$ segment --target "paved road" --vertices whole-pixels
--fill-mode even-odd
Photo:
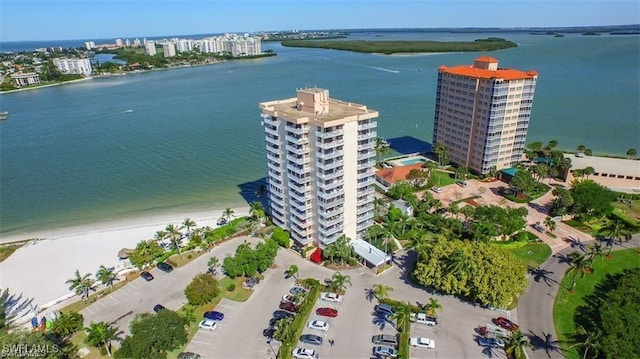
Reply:
[[[539,267],[538,274],[530,277],[527,292],[520,298],[517,312],[519,320],[519,324],[523,329],[523,333],[529,337],[535,350],[528,350],[529,358],[534,359],[564,358],[559,349],[553,318],[553,310],[554,302],[559,290],[559,284],[569,266],[566,260],[566,255],[575,251],[579,251],[580,247],[574,244],[574,248],[570,246],[555,254]],[[623,247],[627,248],[640,246],[640,235],[635,235],[631,241],[623,243]],[[613,250],[623,249],[616,241]],[[593,243],[593,239],[581,242],[585,244]]]

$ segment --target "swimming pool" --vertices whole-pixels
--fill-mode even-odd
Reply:
[[[423,163],[427,161],[423,158],[411,158],[413,159],[401,160],[400,163],[405,166],[407,165],[411,165],[419,163]]]

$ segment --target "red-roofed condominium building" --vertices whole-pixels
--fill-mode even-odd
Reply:
[[[512,166],[522,158],[530,117],[537,78],[537,72],[498,68],[498,59],[486,56],[475,58],[473,65],[467,65],[448,67],[443,65],[439,67],[435,111],[433,144],[441,143],[447,148],[450,161],[463,166],[476,173],[487,174],[493,165],[498,170]]]
[[[296,97],[260,103],[262,122],[265,132],[268,179],[267,193],[270,213],[274,223],[288,230],[298,244],[305,245],[313,243],[322,248],[335,241],[344,233],[349,239],[355,239],[373,224],[373,210],[375,174],[375,143],[378,112],[363,105],[330,98],[328,89],[314,88],[297,89]]]

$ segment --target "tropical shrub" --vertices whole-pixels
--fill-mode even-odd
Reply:
[[[219,283],[214,277],[208,274],[200,274],[193,278],[192,282],[185,288],[185,295],[187,298],[190,305],[200,305],[211,302],[220,292]]]

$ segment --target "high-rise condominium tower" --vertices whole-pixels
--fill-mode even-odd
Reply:
[[[449,67],[439,66],[435,111],[433,144],[442,143],[447,149],[450,161],[477,173],[487,174],[494,165],[497,170],[511,166],[522,159],[537,79],[537,72],[499,68],[496,58],[485,56],[475,59],[473,65],[468,65]]]
[[[343,234],[353,240],[373,223],[375,143],[378,112],[362,105],[329,98],[329,90],[320,88],[297,89],[297,97],[260,103],[261,113],[265,133],[268,174],[267,192],[270,212],[274,223],[290,231],[293,239],[302,245],[314,242],[322,248],[338,239]]]

